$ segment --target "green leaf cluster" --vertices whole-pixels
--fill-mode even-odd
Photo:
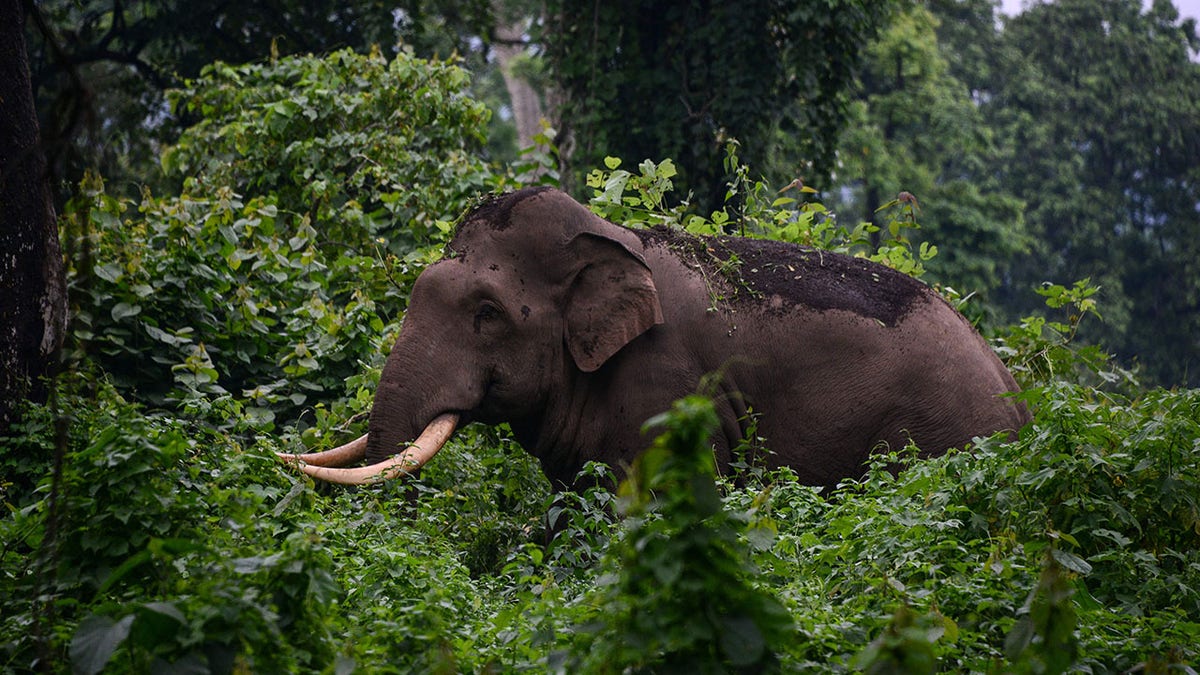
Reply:
[[[197,118],[168,114],[169,91],[201,76],[201,72],[216,61],[234,64],[259,62],[284,56],[326,55],[345,48],[364,54],[376,46],[390,59],[405,48],[420,56],[463,54],[473,57],[476,72],[486,71],[477,36],[485,36],[493,24],[493,8],[483,0],[392,0],[274,0],[270,2],[193,3],[153,0],[43,0],[36,4],[38,29],[28,26],[27,39],[42,137],[57,149],[51,151],[64,200],[86,170],[99,170],[121,195],[135,194],[141,185],[161,186],[156,164],[163,143],[171,143]]]
[[[756,573],[739,538],[747,515],[725,511],[714,476],[716,470],[708,439],[719,423],[712,401],[697,395],[677,401],[671,410],[646,422],[649,428],[662,426],[665,430],[637,460],[621,490],[621,509],[625,518],[624,530],[611,547],[606,566],[617,568],[612,576],[600,579],[594,619],[582,629],[580,644],[573,645],[566,672],[610,673],[627,672],[778,672],[778,654],[794,636],[789,613],[771,593],[750,581]]]
[[[10,510],[4,522],[5,670],[20,670],[39,662],[59,670],[69,663],[74,672],[97,673],[111,664],[132,673],[173,670],[220,672],[251,664],[262,670],[294,670],[332,659],[331,649],[305,636],[322,634],[339,590],[330,572],[330,559],[313,536],[313,527],[277,510],[271,519],[261,517],[281,501],[311,504],[310,496],[289,493],[287,481],[271,470],[273,459],[260,453],[247,453],[228,438],[201,437],[177,420],[147,416],[103,384],[94,392],[59,392],[70,417],[61,472],[47,475],[32,496],[4,491]],[[31,416],[28,440],[43,439],[51,409]],[[217,439],[225,452],[218,463],[205,461],[201,447]],[[282,643],[306,640],[306,650],[284,650]],[[2,439],[8,448],[21,453],[21,439]]]
[[[469,669],[497,655],[493,630],[480,632],[477,625],[504,603],[489,585],[505,554],[523,542],[545,508],[546,485],[529,457],[500,449],[513,447],[493,434],[467,432],[448,454],[456,459],[429,470],[421,483],[356,493],[319,494],[307,480],[282,470],[274,452],[284,447],[274,439],[246,447],[227,434],[201,432],[175,417],[147,415],[102,383],[93,391],[59,392],[67,433],[61,476],[47,472],[34,493],[23,494],[2,483],[7,512],[0,524],[0,609],[0,622],[7,637],[0,644],[0,672],[26,671],[39,663],[55,672],[298,672],[337,669],[445,671],[457,662]],[[35,408],[17,437],[0,439],[0,447],[17,455],[54,444],[54,410]]]
[[[489,112],[467,95],[468,75],[450,62],[421,60],[403,53],[392,59],[341,51],[324,58],[297,57],[243,66],[216,64],[172,97],[177,115],[199,117],[163,155],[163,169],[179,181],[177,193],[126,200],[110,195],[98,177],[90,174],[66,210],[65,236],[88,254],[71,271],[77,306],[73,326],[80,343],[121,388],[156,404],[225,397],[249,410],[256,426],[269,429],[279,412],[291,417],[304,406],[342,395],[347,379],[358,375],[386,350],[415,275],[439,254],[452,222],[489,183],[491,173],[479,156]]]
[[[591,167],[600,165],[607,154],[638,161],[648,157],[672,156],[694,200],[704,212],[718,208],[727,177],[720,164],[725,140],[738,137],[745,144],[747,157],[777,179],[799,170],[826,177],[834,168],[838,136],[845,127],[844,109],[863,48],[885,24],[897,3],[885,0],[770,1],[727,4],[680,0],[650,4],[624,0],[594,6],[560,1],[547,3],[542,38],[550,71],[561,94],[560,132],[572,141],[564,157],[572,172],[564,173],[564,186],[576,193]]]

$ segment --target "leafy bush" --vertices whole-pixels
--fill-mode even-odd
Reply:
[[[59,664],[69,644],[70,661],[77,672],[100,672],[118,648],[124,651],[126,668],[138,672],[169,667],[242,663],[267,670],[292,669],[330,657],[325,646],[303,654],[278,649],[281,642],[321,629],[336,592],[328,558],[307,533],[312,524],[280,517],[261,519],[265,507],[289,492],[268,455],[241,452],[229,438],[221,439],[222,456],[201,454],[190,430],[175,420],[145,416],[104,385],[93,402],[72,394],[63,397],[72,418],[61,476],[49,475],[38,488],[39,498],[2,521],[6,643],[2,651],[7,669]]]
[[[896,661],[896,648],[907,657],[925,652],[943,670],[1021,670],[1031,656],[1027,648],[1069,638],[1079,652],[1064,662],[1107,670],[1124,670],[1164,659],[1195,660],[1195,636],[1200,627],[1200,565],[1194,494],[1200,494],[1200,452],[1183,452],[1190,458],[1177,464],[1180,452],[1197,441],[1196,392],[1154,392],[1141,401],[1089,400],[1082,387],[1056,386],[1040,391],[1035,419],[1015,444],[996,438],[982,440],[975,450],[912,464],[896,478],[886,470],[892,461],[910,462],[911,454],[880,457],[862,481],[851,481],[828,500],[798,499],[783,475],[773,477],[764,511],[780,539],[758,564],[773,572],[806,639],[796,654],[809,666],[838,662],[863,668]],[[1170,440],[1144,431],[1161,424],[1181,432]],[[869,647],[856,654],[846,647],[872,637]],[[1173,453],[1162,453],[1164,445],[1187,438]],[[802,519],[792,516],[799,504],[808,511]]]
[[[179,194],[128,200],[109,195],[98,177],[89,177],[67,209],[67,234],[82,237],[89,255],[71,271],[78,307],[73,320],[78,339],[121,388],[157,405],[201,396],[233,398],[255,427],[270,429],[276,413],[295,414],[301,407],[343,395],[346,382],[387,349],[412,280],[424,265],[437,257],[454,220],[489,183],[491,174],[479,156],[489,112],[467,95],[468,75],[449,62],[427,61],[402,53],[393,60],[341,51],[324,58],[296,57],[243,66],[216,64],[172,98],[177,115],[199,118],[163,156],[164,170],[179,181]]]
[[[818,202],[806,200],[817,192],[798,181],[775,193],[764,181],[750,179],[750,168],[740,162],[736,140],[726,145],[725,171],[732,177],[725,195],[723,206],[707,216],[693,212],[688,201],[670,206],[667,196],[674,186],[675,166],[669,158],[657,164],[648,159],[639,164],[637,174],[620,168],[621,159],[606,157],[606,170],[596,169],[587,176],[587,185],[594,191],[589,206],[601,217],[630,226],[664,226],[680,228],[697,235],[707,236],[725,234],[778,240],[846,254],[865,257],[916,277],[924,273],[924,263],[937,255],[937,247],[922,243],[915,252],[905,233],[917,227],[915,200],[905,193],[880,208],[890,212],[886,238],[882,238],[878,227],[864,221],[849,229],[839,221],[837,215]],[[797,197],[782,195],[792,189],[796,190]]]
[[[601,577],[596,610],[582,634],[581,644],[571,647],[576,655],[564,672],[651,672],[661,669],[683,672],[723,672],[729,670],[772,672],[779,670],[778,653],[792,637],[791,616],[771,594],[749,582],[755,572],[738,537],[742,527],[739,515],[725,512],[714,478],[716,469],[708,441],[719,422],[710,399],[696,395],[677,401],[671,410],[647,422],[647,427],[665,426],[665,430],[635,462],[629,479],[622,486],[622,507],[626,521],[624,531],[611,547],[606,565],[617,568],[607,581]]]

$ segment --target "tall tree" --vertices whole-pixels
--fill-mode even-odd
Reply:
[[[1019,289],[1048,279],[1060,282],[1089,277],[1102,286],[1102,308],[1108,321],[1096,331],[1106,346],[1128,360],[1140,359],[1151,379],[1166,383],[1200,385],[1200,182],[1200,65],[1190,58],[1200,46],[1194,21],[1183,22],[1169,0],[1159,0],[1145,13],[1139,0],[1063,0],[1033,6],[1009,22],[1004,32],[1002,63],[983,110],[1012,150],[1000,167],[1004,181],[1025,203],[1028,227],[1044,243],[1044,252],[1020,260],[1014,277]]]
[[[882,220],[875,210],[904,191],[917,195],[923,236],[943,251],[931,267],[936,277],[961,289],[982,292],[1000,285],[1006,261],[1026,248],[1019,203],[986,169],[994,162],[996,147],[967,85],[955,77],[936,33],[940,23],[928,8],[916,4],[897,15],[883,33],[868,47],[839,151],[840,165],[830,199],[866,222]]]
[[[518,149],[531,148],[535,143],[534,137],[540,132],[544,116],[540,95],[528,78],[523,76],[522,67],[530,64],[529,42],[527,36],[532,19],[533,11],[519,3],[494,0],[493,9],[495,24],[490,36],[490,50],[495,59],[509,97],[509,105],[516,133],[516,144]]]
[[[950,75],[966,86],[973,100],[977,101],[981,92],[990,88],[1000,41],[1000,28],[997,15],[999,0],[923,0],[920,4],[929,10],[937,20],[936,31],[940,50],[946,59]]]
[[[667,157],[676,159],[684,183],[704,209],[719,204],[725,178],[721,164],[725,138],[735,137],[743,144],[742,154],[754,167],[770,162],[792,172],[827,173],[832,164],[846,97],[864,44],[873,36],[893,8],[892,0],[830,0],[820,3],[780,0],[729,3],[710,0],[673,0],[651,3],[629,0],[585,3],[551,0],[547,6],[545,43],[554,76],[564,98],[558,126],[566,139],[562,157],[578,173],[600,165],[606,153],[631,161]],[[788,146],[781,156],[781,140]]]
[[[64,272],[34,106],[24,37],[25,9],[21,0],[0,1],[0,252],[0,363],[0,434],[15,420],[21,400],[43,398],[46,390],[41,378],[50,373],[63,339],[66,309]]]

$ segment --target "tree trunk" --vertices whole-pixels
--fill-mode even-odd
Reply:
[[[66,300],[64,270],[33,98],[24,36],[25,12],[21,0],[0,0],[0,435],[14,422],[21,400],[44,401],[46,389],[43,377],[52,373],[65,332]]]
[[[537,93],[529,82],[513,73],[513,64],[516,58],[525,52],[523,44],[523,20],[508,21],[503,18],[503,12],[497,12],[497,25],[495,29],[495,39],[490,48],[495,55],[508,92],[510,96],[512,113],[517,131],[519,150],[534,146],[534,136],[539,133],[542,116],[541,104]]]

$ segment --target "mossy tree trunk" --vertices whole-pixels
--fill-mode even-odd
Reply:
[[[43,378],[51,372],[65,331],[66,298],[64,270],[32,93],[24,35],[25,9],[22,0],[0,0],[0,434],[14,422],[21,400],[43,400],[46,390]]]

